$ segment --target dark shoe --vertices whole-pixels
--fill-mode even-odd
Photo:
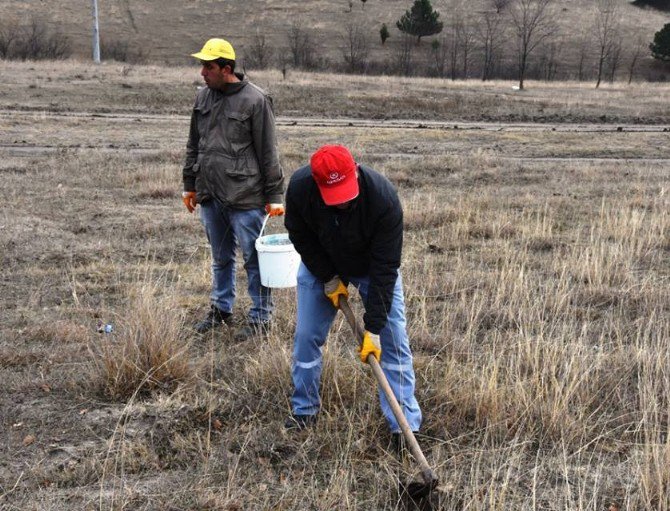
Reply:
[[[241,342],[249,340],[260,340],[266,338],[269,333],[270,326],[269,322],[265,322],[257,323],[249,322],[234,333],[234,340],[237,342]]]
[[[405,454],[409,453],[409,448],[406,440],[403,434],[399,432],[392,433],[388,449],[393,452],[399,457]],[[413,431],[415,437],[419,432]]]
[[[300,431],[312,426],[316,424],[318,416],[316,415],[301,415],[291,414],[287,419],[284,424],[285,430],[295,430]]]
[[[228,312],[225,312],[212,305],[205,319],[197,323],[194,328],[200,334],[204,334],[212,329],[225,323],[226,324],[230,325],[232,314]]]

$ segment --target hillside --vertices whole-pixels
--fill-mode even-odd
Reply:
[[[258,34],[263,34],[272,53],[271,63],[276,67],[279,61],[289,56],[288,33],[296,23],[309,35],[316,63],[328,67],[344,65],[343,54],[347,46],[346,27],[352,24],[360,25],[369,45],[370,70],[386,70],[397,60],[400,53],[401,37],[394,24],[411,4],[411,0],[370,0],[364,3],[359,0],[314,0],[305,2],[248,0],[244,2],[208,0],[174,1],[152,2],[148,0],[108,0],[100,3],[100,37],[109,42],[127,40],[132,47],[142,52],[150,62],[180,64],[188,62],[188,54],[198,49],[206,38],[217,35],[227,37],[233,42],[241,56],[248,56]],[[75,56],[87,58],[90,53],[90,37],[91,15],[90,3],[68,0],[47,3],[37,0],[11,1],[0,1],[0,18],[10,23],[23,24],[34,18],[43,20],[64,31],[71,39]],[[571,77],[584,34],[590,34],[594,18],[591,4],[576,0],[564,0],[555,4],[555,19],[560,29],[552,44],[536,53],[537,66],[546,65],[548,59],[559,77]],[[619,0],[623,42],[622,67],[634,40],[640,37],[646,44],[668,19],[667,13],[635,7],[627,0]],[[433,5],[440,13],[446,29],[437,38],[449,33],[450,26],[461,13],[470,15],[472,24],[480,23],[487,0],[434,0]],[[414,65],[432,66],[431,37],[426,42],[412,49]],[[508,61],[512,61],[513,44],[508,33],[501,49]],[[384,46],[380,45],[379,32],[382,23],[386,23],[392,36]],[[477,53],[474,48],[470,76],[476,77]],[[652,66],[648,58],[640,64],[647,75]]]
[[[458,80],[454,82],[435,78],[356,76],[290,70],[285,77],[277,70],[255,70],[249,73],[251,80],[272,94],[277,115],[289,123],[297,118],[403,120],[448,122],[450,129],[457,129],[464,122],[526,122],[561,125],[576,123],[614,124],[610,128],[625,125],[670,125],[670,88],[664,83],[606,83],[598,90],[590,83],[529,81],[525,91],[517,91],[505,81]],[[72,60],[40,63],[41,80],[35,80],[33,63],[0,60],[0,112],[87,113],[91,115],[188,115],[197,89],[203,83],[193,62],[188,67],[122,64],[104,61],[99,67]],[[26,131],[0,131],[10,140],[26,140]]]

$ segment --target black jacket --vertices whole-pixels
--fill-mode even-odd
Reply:
[[[359,166],[359,195],[347,211],[325,205],[311,173],[311,167],[307,165],[295,172],[290,181],[287,192],[285,224],[292,242],[309,271],[325,283],[337,274],[346,282],[351,277],[369,276],[370,281],[364,321],[366,330],[378,334],[386,324],[400,265],[403,236],[403,213],[396,191],[386,178],[369,167]]]

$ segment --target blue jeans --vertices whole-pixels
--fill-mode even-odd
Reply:
[[[293,413],[299,415],[312,415],[318,413],[320,406],[319,390],[322,365],[322,348],[337,311],[324,293],[324,285],[301,263],[297,278],[297,321],[294,343],[292,370],[294,390],[291,402]],[[403,293],[401,277],[399,275],[394,290],[393,300],[386,325],[380,333],[382,352],[380,364],[412,430],[418,432],[422,419],[422,414],[414,394],[415,382],[411,352],[407,335]],[[382,411],[392,432],[399,432],[400,428],[384,395],[380,388],[379,395]],[[351,284],[358,288],[364,300],[367,298],[369,277],[357,278],[347,278]]]
[[[235,254],[237,245],[241,248],[248,282],[248,292],[253,302],[248,317],[249,322],[254,323],[266,322],[270,320],[273,307],[270,289],[261,285],[258,257],[255,248],[255,241],[259,236],[265,214],[264,209],[241,210],[224,207],[213,199],[201,204],[200,214],[212,252],[212,270],[213,280],[211,297],[211,303],[224,312],[232,313],[235,297]]]

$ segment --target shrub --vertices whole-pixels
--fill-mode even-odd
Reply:
[[[170,298],[157,298],[158,287],[150,282],[139,288],[134,297],[122,316],[118,326],[118,332],[93,350],[94,361],[102,388],[102,393],[115,400],[126,400],[138,395],[150,394],[155,391],[173,391],[179,383],[189,380],[193,374],[187,351],[188,345],[183,339],[183,322]]]
[[[390,37],[390,34],[387,25],[383,23],[379,32],[382,44],[383,45],[384,45],[386,40]]]
[[[29,24],[21,28],[12,35],[11,29],[8,29],[4,32],[11,34],[4,39],[8,42],[4,57],[9,59],[26,60],[48,60],[65,59],[71,55],[71,50],[69,38],[57,29],[51,29],[41,20],[33,19]]]
[[[0,58],[10,58],[10,52],[14,42],[19,36],[19,32],[15,26],[11,25],[4,27],[0,27]]]
[[[287,35],[287,39],[292,60],[293,65],[298,68],[313,69],[318,67],[314,56],[315,52],[315,43],[312,36],[303,26],[302,21],[295,21],[289,28]]]
[[[135,47],[131,47],[128,41],[113,39],[106,39],[101,41],[101,58],[104,60],[113,60],[118,62],[137,63],[143,63],[147,61],[147,54],[143,49]]]
[[[267,68],[274,55],[274,50],[267,40],[265,34],[257,31],[249,46],[245,55],[245,63],[248,63],[249,65],[258,69],[263,69]]]

